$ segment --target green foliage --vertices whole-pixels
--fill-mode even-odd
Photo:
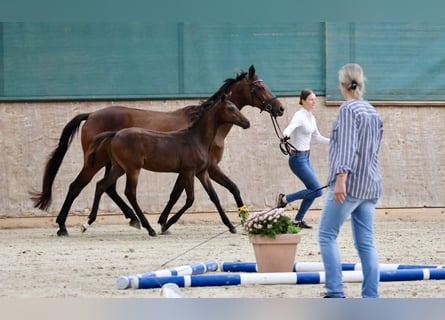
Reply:
[[[291,216],[285,212],[283,208],[277,208],[270,210],[262,212],[249,217],[243,224],[246,230],[249,234],[258,235],[262,235],[274,238],[278,234],[296,234],[301,230],[293,222]]]

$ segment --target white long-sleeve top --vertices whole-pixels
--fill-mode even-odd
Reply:
[[[318,142],[324,144],[329,144],[329,139],[321,135],[318,129],[315,118],[312,113],[305,109],[306,108],[302,108],[295,113],[288,126],[283,130],[283,135],[290,138],[290,143],[298,150],[303,151],[310,150],[310,145],[312,137]]]

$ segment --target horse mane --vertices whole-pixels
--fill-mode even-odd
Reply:
[[[217,101],[215,101],[207,99],[199,104],[200,105],[191,106],[194,110],[193,115],[192,119],[191,117],[192,122],[189,127],[184,130],[190,130],[196,126],[199,121],[207,112],[211,107],[217,103]]]
[[[197,122],[198,119],[201,118],[203,112],[202,108],[202,104],[198,104],[200,105],[194,105],[186,106],[184,109],[185,112],[191,124],[186,128],[186,130],[193,126],[195,122]]]
[[[237,75],[236,78],[230,78],[226,79],[221,87],[209,98],[207,100],[217,101],[223,94],[227,94],[230,92],[230,88],[236,83],[242,80],[246,77],[248,73],[240,69],[238,73],[237,71]]]
[[[232,86],[236,83],[242,80],[246,77],[248,73],[242,70],[240,70],[237,74],[236,78],[228,78],[224,81],[222,86],[209,98],[203,101],[198,105],[188,106],[186,111],[190,120],[191,120],[191,124],[186,130],[192,129],[203,116],[211,106],[215,105],[221,98],[222,94],[228,94]]]

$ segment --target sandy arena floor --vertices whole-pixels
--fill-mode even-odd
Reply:
[[[221,261],[254,261],[253,250],[244,231],[238,226],[238,234],[230,234],[215,213],[209,214],[189,214],[171,228],[172,234],[150,238],[145,230],[130,228],[122,216],[101,217],[86,233],[80,233],[79,224],[85,221],[85,216],[70,216],[68,220],[70,237],[56,237],[57,230],[53,217],[30,220],[23,219],[0,219],[0,271],[0,297],[19,298],[25,297],[38,298],[82,297],[135,298],[160,297],[160,289],[116,290],[116,280],[121,276],[147,272],[212,260]],[[376,240],[381,263],[420,264],[445,265],[445,248],[443,244],[445,225],[445,209],[433,209],[378,210],[376,217]],[[318,298],[325,292],[322,284],[310,285],[252,285],[181,288],[181,296],[189,298],[278,298]],[[380,293],[382,298],[445,297],[445,280],[425,280],[405,282],[381,282]],[[302,231],[303,238],[297,250],[297,262],[321,262],[316,236],[319,212],[311,210],[308,214],[307,222],[313,225],[315,229]],[[352,244],[351,231],[347,222],[339,239],[343,262],[358,262],[357,254]],[[345,283],[345,291],[348,297],[360,298],[360,283]],[[148,218],[157,231],[156,217],[149,214]],[[229,215],[233,222],[238,222],[235,212]]]

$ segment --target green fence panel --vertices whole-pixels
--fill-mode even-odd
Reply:
[[[95,24],[59,23],[3,23],[2,34],[3,50],[2,54],[3,68],[2,72],[3,98],[46,98],[50,99],[61,98],[87,98],[157,96],[176,94],[178,90],[178,71],[177,28],[175,24],[154,25],[139,23],[99,23]]]
[[[226,78],[234,76],[238,69],[247,70],[253,63],[260,75],[276,94],[291,95],[306,87],[310,87],[324,95],[324,23],[243,24],[221,23],[208,24],[192,23],[5,23],[0,24],[0,61],[2,68],[0,74],[0,100],[58,99],[101,99],[203,97],[213,94]]]
[[[338,70],[344,63],[359,63],[363,67],[367,78],[366,89],[366,98],[375,101],[440,101],[445,99],[445,24],[405,23],[326,23],[326,48],[327,56],[326,91],[327,101],[337,101],[342,99],[338,86]]]
[[[274,93],[281,95],[292,95],[301,90],[308,87],[324,94],[324,23],[266,24],[196,24],[190,23],[184,25],[184,48],[185,92],[200,95],[215,91],[215,85],[221,83],[223,75],[227,75],[238,68],[246,70],[252,63],[256,68],[258,73],[267,82]]]
[[[119,99],[205,97],[214,93],[227,77],[233,77],[239,69],[247,70],[252,63],[276,95],[294,95],[304,88],[312,88],[318,95],[326,95],[328,101],[342,100],[338,86],[338,70],[344,63],[357,62],[363,66],[368,80],[366,98],[375,101],[444,101],[445,95],[445,24],[395,23],[261,23],[176,23],[172,22],[160,23],[141,22],[133,23],[0,23],[0,100],[67,99]]]

